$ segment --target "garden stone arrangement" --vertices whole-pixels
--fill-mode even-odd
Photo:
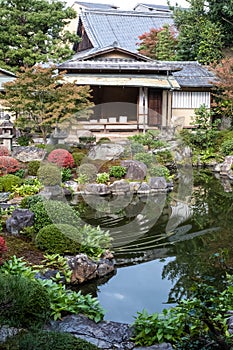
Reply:
[[[14,149],[11,153],[1,145],[0,150],[0,177],[2,232],[0,238],[0,325],[0,345],[1,349],[20,348],[22,342],[42,342],[46,344],[50,341],[63,342],[67,345],[67,349],[73,349],[77,345],[81,349],[170,350],[183,338],[188,339],[197,334],[199,329],[195,329],[194,335],[187,323],[185,328],[183,322],[189,313],[190,301],[185,304],[183,313],[174,307],[169,313],[148,315],[146,311],[139,314],[132,325],[107,321],[103,321],[104,311],[96,298],[73,290],[72,286],[80,285],[94,279],[111,278],[116,272],[113,249],[114,245],[112,234],[114,230],[108,230],[85,223],[81,219],[82,200],[99,206],[102,198],[119,198],[118,204],[124,205],[124,199],[139,196],[146,199],[151,198],[152,208],[161,208],[178,176],[185,198],[187,188],[191,185],[185,180],[185,175],[191,175],[193,160],[190,147],[174,141],[170,144],[160,138],[158,131],[149,131],[144,134],[132,136],[124,143],[114,144],[107,140],[99,140],[97,145],[89,145],[72,146],[64,144],[50,145],[36,145]],[[230,288],[224,295],[225,309],[229,310]],[[138,233],[132,230],[125,239],[134,239]],[[141,219],[146,222],[145,217],[152,214],[148,211],[141,214]],[[232,169],[232,162],[227,159],[227,173]],[[225,345],[222,335],[214,341]],[[200,317],[198,323],[201,329],[205,329],[203,321]],[[67,344],[72,344],[73,348],[69,348]]]

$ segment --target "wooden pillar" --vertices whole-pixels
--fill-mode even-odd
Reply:
[[[138,110],[138,120],[139,128],[144,130],[142,131],[144,131],[147,129],[148,121],[148,88],[146,87],[140,87],[139,90]]]

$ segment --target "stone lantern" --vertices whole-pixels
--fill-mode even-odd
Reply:
[[[12,149],[12,140],[14,136],[15,129],[13,124],[10,120],[10,116],[7,114],[6,116],[5,114],[4,121],[1,123],[0,128],[0,140],[2,140],[3,146],[5,146],[10,152]]]

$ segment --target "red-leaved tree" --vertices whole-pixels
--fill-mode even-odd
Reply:
[[[231,124],[233,124],[233,57],[229,57],[221,60],[221,62],[217,65],[211,67],[217,79],[213,82],[215,91],[215,95],[216,99],[214,105],[218,113],[223,115],[223,116],[231,118]]]
[[[153,28],[148,32],[147,32],[138,37],[142,41],[138,43],[139,47],[138,49],[140,53],[148,57],[158,60],[170,60],[168,61],[176,60],[176,49],[177,43],[176,34],[175,30],[173,26],[164,25],[162,28],[158,29]]]

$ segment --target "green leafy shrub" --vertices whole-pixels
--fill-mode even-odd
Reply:
[[[97,299],[92,297],[90,294],[82,295],[80,291],[76,292],[66,289],[64,285],[56,283],[50,279],[51,280],[44,280],[38,279],[38,283],[45,287],[49,295],[50,301],[50,317],[53,317],[56,321],[56,319],[60,318],[68,313],[74,314],[83,313],[96,322],[99,322],[103,318],[104,312]],[[0,271],[6,275],[18,275],[29,278],[34,280],[36,274],[39,270],[34,270],[24,262],[22,258],[18,258],[13,255],[13,258],[3,264]]]
[[[224,141],[221,146],[220,150],[221,152],[224,156],[233,155],[233,139],[229,139],[229,140]]]
[[[43,197],[39,195],[30,195],[32,196],[27,196],[22,199],[20,205],[21,208],[25,208],[29,209],[34,205],[39,202],[43,202]]]
[[[97,142],[97,144],[100,144],[111,143],[111,140],[107,137],[101,137]]]
[[[28,161],[27,167],[28,171],[28,175],[35,176],[37,176],[37,173],[40,167],[41,162],[38,160],[34,160],[29,162]]]
[[[81,229],[82,238],[80,251],[88,255],[89,257],[94,258],[100,258],[106,250],[110,248],[112,238],[110,236],[108,231],[103,231],[100,227],[96,227],[89,225],[84,225]]]
[[[18,136],[17,139],[17,143],[21,146],[28,146],[30,143],[32,139],[32,136],[28,135],[20,135],[22,136]]]
[[[35,242],[37,247],[42,250],[46,251],[50,253],[61,254],[74,254],[78,253],[80,249],[81,235],[80,230],[79,230],[73,226],[66,224],[53,224],[46,226],[40,230],[36,237]]]
[[[162,164],[163,165],[168,164],[166,163],[171,163],[173,161],[173,157],[171,151],[167,150],[163,150],[165,151],[160,151],[156,153],[155,157],[158,163]]]
[[[25,175],[25,169],[22,169],[22,168],[18,170],[14,173],[14,175],[19,177],[19,178],[23,179]]]
[[[156,164],[156,158],[154,154],[146,153],[138,153],[132,158],[135,160],[143,162],[147,167],[149,167],[153,165],[155,162]]]
[[[48,158],[48,162],[54,163],[55,164],[60,167],[67,168],[72,168],[74,165],[74,160],[71,153],[64,149],[55,149],[49,154]]]
[[[7,174],[14,173],[19,170],[19,162],[15,159],[9,156],[1,156],[0,159],[0,176],[6,175]]]
[[[80,223],[80,219],[78,213],[74,210],[67,204],[59,201],[53,200],[46,200],[42,202],[40,201],[30,207],[30,210],[35,214],[34,221],[34,227],[37,232],[44,227],[51,224],[68,224],[79,228]]]
[[[22,183],[22,179],[19,178],[19,177],[12,174],[7,174],[9,175],[5,175],[1,177],[0,178],[0,192],[13,192],[13,187],[16,186],[20,186]]]
[[[152,148],[156,149],[157,148],[164,147],[168,144],[166,142],[159,140],[159,133],[161,133],[157,130],[149,130],[144,134],[145,133],[140,133],[129,137],[129,140],[133,141],[148,147],[148,150],[151,150]]]
[[[83,165],[82,163],[78,169],[78,175],[86,175],[88,180],[88,182],[95,181],[97,174],[97,169],[95,165],[88,163],[84,163]]]
[[[44,324],[47,320],[50,312],[50,301],[47,290],[38,282],[18,275],[6,275],[1,273],[0,276],[0,324],[6,324],[15,327],[29,327],[37,324],[40,325]]]
[[[117,178],[123,178],[121,177],[125,176],[126,172],[127,172],[126,167],[122,166],[113,166],[111,167],[110,167],[109,171],[109,175],[114,177]]]
[[[10,152],[9,152],[8,148],[2,145],[0,147],[0,156],[9,156]]]
[[[136,142],[132,142],[130,146],[131,146],[131,150],[132,156],[133,156],[138,153],[144,153],[146,152],[143,145],[140,143]]]
[[[102,173],[98,173],[96,178],[96,182],[100,184],[105,184],[109,182],[110,178],[109,173],[104,172]]]
[[[72,274],[72,270],[70,268],[68,264],[67,259],[59,254],[44,254],[44,260],[42,261],[43,265],[42,271],[45,272],[49,269],[59,270],[59,272],[57,272],[56,276],[52,278],[53,280],[54,281],[59,283],[65,280],[66,283],[70,283]]]
[[[21,333],[13,338],[9,339],[5,343],[1,344],[1,350],[17,349],[18,350],[65,350],[95,350],[99,349],[94,345],[82,339],[77,338],[74,336],[68,333],[55,332],[49,331],[38,330],[31,332],[26,332]]]
[[[26,180],[21,186],[13,186],[12,190],[14,191],[14,194],[16,194],[20,196],[25,196],[30,195],[37,194],[43,186],[37,178],[33,179]]]
[[[85,154],[80,152],[78,153],[79,152],[76,152],[72,153],[72,155],[74,160],[74,164],[77,166],[81,166],[79,165],[83,162],[82,161],[86,156]]]
[[[84,144],[88,144],[96,142],[96,136],[94,135],[92,136],[80,136],[79,138],[79,142]]]
[[[72,172],[70,168],[62,168],[61,174],[62,178],[62,182],[69,181],[72,177]]]
[[[45,165],[41,165],[38,171],[38,177],[41,182],[44,186],[49,186],[60,185],[62,180],[61,175],[61,171],[56,165],[50,164],[43,164]]]
[[[149,170],[149,172],[150,176],[155,177],[165,177],[167,181],[169,179],[170,173],[168,168],[162,165],[152,165]]]

